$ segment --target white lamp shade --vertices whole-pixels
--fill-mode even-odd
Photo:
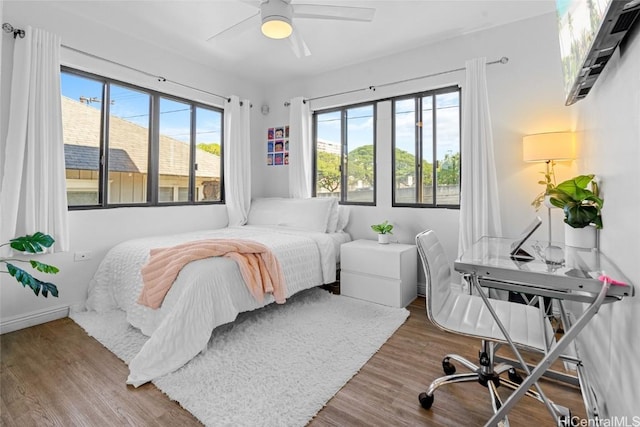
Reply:
[[[575,151],[574,134],[571,132],[553,132],[551,133],[545,133],[530,135],[523,137],[523,160],[527,162],[544,162],[552,160],[570,160],[575,158]]]

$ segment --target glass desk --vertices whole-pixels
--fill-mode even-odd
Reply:
[[[598,311],[602,304],[618,301],[635,293],[631,283],[607,257],[597,250],[591,250],[568,247],[554,243],[559,249],[561,256],[556,252],[554,261],[545,261],[546,242],[531,242],[523,246],[524,251],[530,255],[533,259],[514,258],[510,256],[512,239],[489,237],[482,237],[454,263],[454,268],[468,277],[471,285],[481,296],[516,356],[522,368],[528,375],[517,390],[513,392],[487,424],[493,426],[499,423],[531,386],[537,386],[537,381],[563,352]],[[538,364],[531,371],[493,310],[483,287],[557,299],[564,314],[563,301],[575,301],[588,304],[575,322],[568,324],[568,319],[563,315],[565,333],[548,351]],[[554,417],[558,414],[547,404],[548,409]]]

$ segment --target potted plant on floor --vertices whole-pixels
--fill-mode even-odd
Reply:
[[[601,212],[604,201],[599,196],[599,189],[597,184],[594,180],[595,174],[581,175],[563,182],[559,184],[549,191],[551,196],[550,203],[557,207],[563,209],[565,217],[565,243],[569,246],[594,248],[596,240],[596,230],[603,227]]]
[[[60,270],[56,267],[33,260],[26,260],[15,258],[4,258],[0,257],[0,262],[5,264],[9,274],[25,287],[30,287],[37,297],[40,294],[46,298],[50,293],[54,297],[58,297],[58,289],[54,284],[42,281],[32,276],[31,274],[15,265],[17,263],[29,263],[31,267],[40,272],[50,274],[56,274]],[[54,243],[54,239],[50,236],[41,232],[37,232],[32,235],[28,235],[15,238],[6,243],[0,245],[0,247],[8,245],[16,251],[31,254],[38,254],[44,252],[44,248],[48,248]]]
[[[371,227],[378,235],[378,243],[383,244],[389,244],[389,238],[392,233],[393,225],[389,224],[386,219],[383,223],[371,225]]]

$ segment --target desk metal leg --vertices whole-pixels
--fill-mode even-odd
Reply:
[[[599,416],[594,394],[590,384],[587,380],[587,375],[581,362],[581,359],[578,351],[578,347],[574,345],[574,350],[578,360],[576,366],[577,378],[582,395],[588,417],[591,419],[597,419]],[[562,321],[566,328],[571,327],[571,321],[565,308],[563,301],[559,300],[559,307]]]
[[[471,281],[483,300],[487,308],[496,322],[503,335],[516,356],[523,370],[530,376],[531,372],[523,358],[511,338],[508,332],[502,323],[481,286],[477,277],[474,274]],[[550,401],[546,397],[543,391],[536,381],[529,385],[528,385],[522,394],[524,394],[532,384],[537,390],[543,402],[554,419],[556,418],[558,412],[552,405]],[[492,420],[500,420],[506,416],[508,409],[503,412],[504,404],[499,411],[495,414]],[[498,413],[502,413],[501,417],[497,418]],[[512,406],[517,402],[515,401],[510,405]],[[507,400],[507,405],[511,399],[511,398]]]
[[[532,385],[536,384],[538,380],[542,375],[562,353],[597,312],[604,301],[610,286],[610,282],[604,281],[600,292],[597,297],[593,302],[568,331],[566,329],[564,336],[555,344],[551,350],[540,362],[527,378],[522,383],[518,389],[512,393],[505,403],[494,415],[487,423],[486,426],[496,426],[507,414]],[[503,334],[506,334],[499,322]],[[519,359],[522,357],[517,353]],[[495,311],[491,310],[494,315]],[[511,345],[511,340],[508,339]]]
[[[580,387],[580,382],[578,376],[562,372],[555,370],[549,369],[543,376],[551,379],[566,383],[573,386]],[[509,364],[513,364],[518,361],[512,359],[507,357],[499,356],[495,356],[494,359],[495,361]],[[527,365],[531,371],[536,366],[528,363]],[[581,362],[577,361],[571,361],[568,363],[572,363],[577,365]]]

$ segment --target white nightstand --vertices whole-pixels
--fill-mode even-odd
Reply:
[[[415,245],[399,244],[395,243],[387,244],[380,244],[375,241],[367,240],[357,240],[341,245],[340,259],[341,265],[340,280],[341,294],[385,305],[397,307],[405,307],[417,297],[417,250]]]

